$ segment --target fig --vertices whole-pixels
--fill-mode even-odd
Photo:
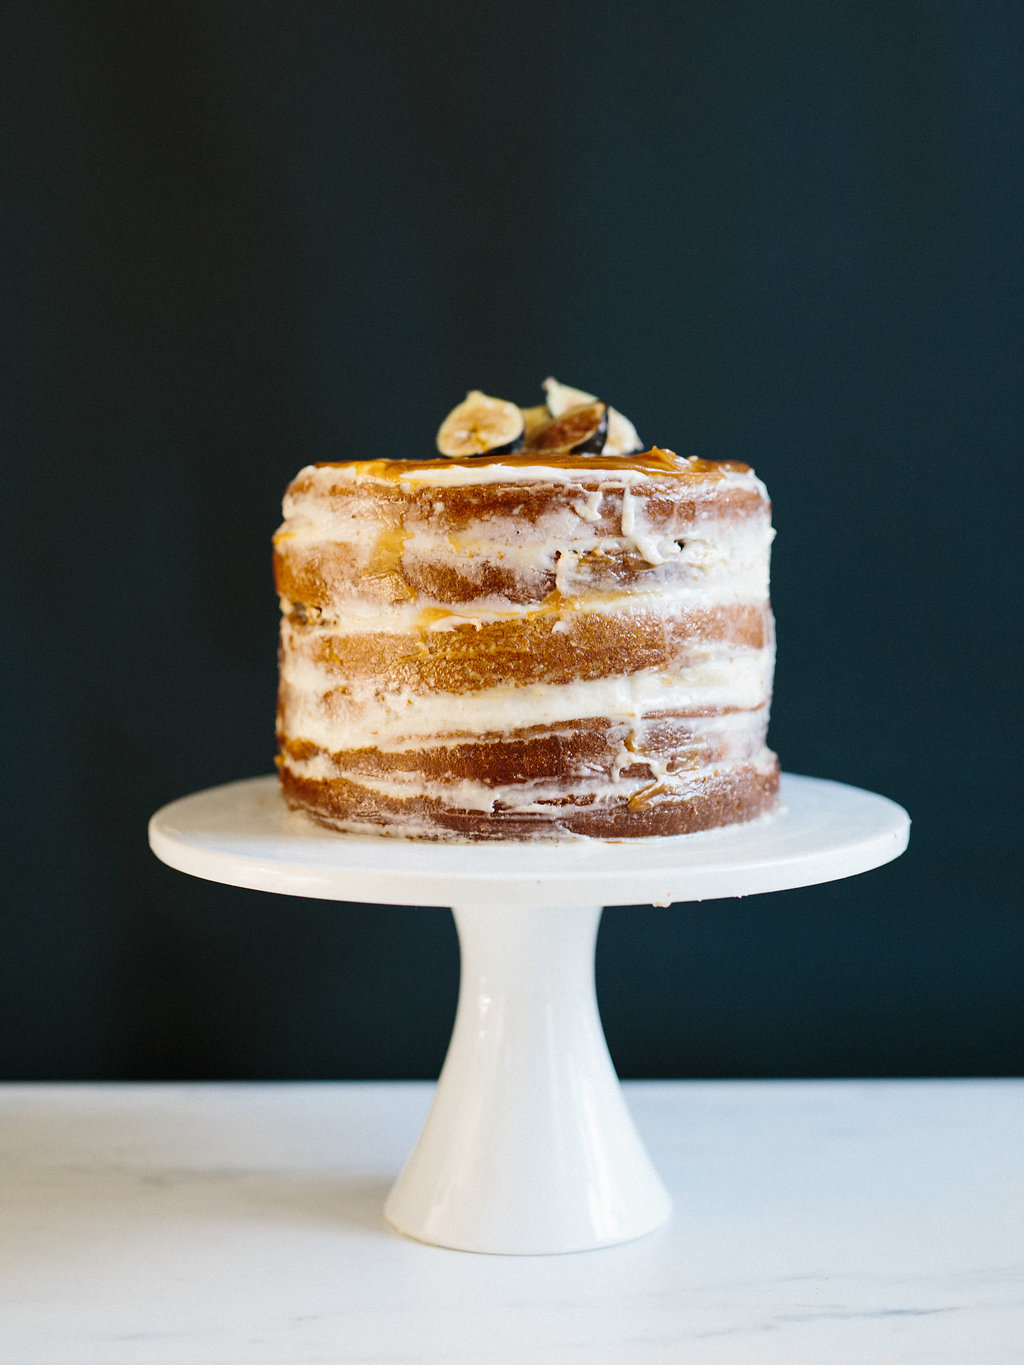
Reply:
[[[598,401],[596,395],[564,385],[549,377],[542,384],[546,397],[546,405],[552,417],[559,417],[572,408]]]
[[[552,414],[545,404],[522,409],[525,426],[524,431],[524,443],[529,445],[532,435],[543,426],[550,422]]]
[[[484,454],[507,453],[521,447],[525,423],[523,411],[514,403],[489,396],[478,390],[468,392],[464,401],[450,412],[438,430],[436,444],[441,454],[449,458],[461,458]]]
[[[614,455],[628,455],[642,451],[644,447],[632,422],[617,410],[610,407],[608,415],[608,431],[603,453]]]
[[[532,434],[529,449],[548,454],[577,453],[601,453],[607,436],[608,420],[608,409],[606,404],[596,401],[572,407],[552,420]]]
[[[626,455],[642,451],[644,447],[632,423],[613,407],[609,407],[607,436],[601,453],[616,455]],[[595,396],[563,384],[552,378],[548,378],[543,383],[547,401],[547,406],[553,417],[560,417],[571,408],[595,402]]]

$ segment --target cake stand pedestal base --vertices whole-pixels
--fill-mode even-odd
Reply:
[[[522,1253],[573,1251],[630,1240],[651,1230],[669,1217],[670,1200],[643,1147],[629,1113],[603,1036],[594,987],[594,949],[601,907],[523,907],[507,902],[453,907],[461,951],[460,993],[453,1034],[430,1114],[411,1157],[385,1204],[385,1217],[396,1229],[420,1240],[465,1250]]]
[[[384,904],[442,904],[453,908],[461,950],[461,983],[454,1030],[431,1111],[414,1150],[385,1203],[385,1217],[394,1228],[419,1240],[462,1250],[516,1254],[580,1251],[632,1240],[666,1220],[671,1202],[633,1126],[604,1040],[594,989],[594,946],[602,905],[668,904],[805,886],[860,873],[897,857],[906,848],[910,820],[900,807],[880,796],[828,781],[784,775],[779,814],[747,824],[690,836],[627,842],[436,844],[338,835],[286,810],[274,778],[253,779],[202,792],[167,806],[150,821],[151,848],[168,865],[211,880],[287,894]]]

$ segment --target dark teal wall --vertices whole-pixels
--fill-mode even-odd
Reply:
[[[772,737],[786,767],[883,791],[914,816],[911,851],[897,864],[842,884],[732,903],[607,912],[598,952],[601,1002],[614,1057],[631,1076],[1017,1073],[1024,1065],[1024,929],[1020,888],[1020,526],[1024,16],[1013,3],[916,3],[408,4],[204,3],[62,5],[43,1],[11,12],[3,81],[12,135],[3,216],[5,674],[5,905],[0,923],[0,1075],[14,1077],[413,1076],[437,1071],[454,1006],[457,954],[446,913],[309,903],[196,883],[157,864],[144,843],[150,812],[187,791],[271,769],[276,615],[268,547],[286,480],[309,459],[429,452],[436,423],[470,385],[531,402],[547,373],[607,395],[652,439],[688,454],[750,460],[773,492],[778,530],[773,578],[780,647]]]

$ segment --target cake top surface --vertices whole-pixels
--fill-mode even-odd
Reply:
[[[319,461],[314,468],[345,471],[347,479],[399,483],[449,484],[584,478],[618,472],[640,476],[664,476],[705,480],[752,473],[748,465],[734,461],[710,461],[679,455],[658,445],[646,449],[630,419],[593,395],[550,378],[544,381],[545,402],[529,408],[473,389],[446,417],[437,432],[436,446],[441,458]]]
[[[627,455],[591,455],[567,453],[548,455],[527,451],[469,457],[419,460],[390,458],[316,462],[315,469],[350,470],[355,477],[394,481],[416,480],[448,482],[444,473],[450,470],[453,482],[460,481],[460,472],[480,475],[482,479],[566,473],[600,474],[617,471],[631,471],[641,474],[687,477],[750,472],[750,466],[738,461],[709,461],[693,457],[682,457],[667,449],[654,447],[648,450]]]

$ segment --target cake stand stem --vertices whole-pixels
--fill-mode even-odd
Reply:
[[[670,1200],[644,1149],[625,1104],[600,1023],[594,983],[594,952],[601,907],[533,908],[498,901],[454,907],[461,952],[460,992],[453,1033],[431,1110],[415,1149],[386,1201],[385,1216],[396,1229],[422,1241],[464,1250],[519,1254],[576,1251],[614,1244],[644,1235],[669,1217]]]

